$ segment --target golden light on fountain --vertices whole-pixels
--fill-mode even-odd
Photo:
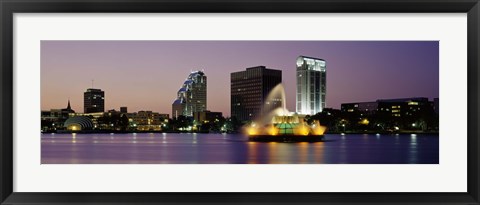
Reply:
[[[305,136],[310,134],[310,127],[305,124],[306,123],[302,123],[298,125],[294,128],[294,134],[297,135],[303,135]]]
[[[246,131],[248,135],[256,135],[260,134],[259,131],[259,130],[255,123],[252,123],[252,124],[246,127]]]
[[[268,125],[267,131],[268,135],[272,135],[272,136],[280,134],[279,133],[279,129],[272,124],[269,126]]]
[[[283,87],[280,83],[270,92],[266,99],[266,103],[263,110],[271,110],[270,112],[264,113],[260,117],[244,127],[245,133],[250,136],[323,136],[326,130],[325,126],[320,125],[320,122],[316,121],[312,124],[307,124],[303,116],[291,113],[286,109],[285,98],[285,92]],[[281,102],[281,106],[272,109],[272,102]]]
[[[323,135],[325,132],[326,131],[326,127],[325,126],[321,126],[319,122],[320,121],[314,121],[314,125],[312,126],[312,130],[314,135]]]

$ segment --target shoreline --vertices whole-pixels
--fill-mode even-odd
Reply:
[[[41,134],[52,134],[50,133],[59,134],[70,134],[74,133],[81,134],[112,134],[110,133],[119,134],[141,133],[163,133],[184,134],[182,133],[189,134],[242,134],[241,132],[232,132],[228,133],[224,132],[225,133],[219,132],[191,132],[169,131],[134,131],[136,132],[130,131],[79,131],[75,132],[67,131],[62,131],[60,132],[41,132]],[[332,134],[341,134],[345,135],[354,134],[382,134],[386,135],[403,134],[435,134],[439,135],[439,132],[425,132],[405,131],[402,131],[398,132],[329,132],[325,133],[325,135]]]

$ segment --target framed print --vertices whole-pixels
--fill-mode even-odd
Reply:
[[[233,1],[105,1],[2,1],[2,47],[1,204],[101,203],[155,203],[162,204],[231,203],[260,204],[280,203],[293,204],[330,203],[478,204],[478,18],[478,1],[338,1],[259,1],[255,2]]]

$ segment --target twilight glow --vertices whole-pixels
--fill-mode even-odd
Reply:
[[[230,116],[230,73],[243,70],[248,67],[263,65],[269,68],[282,70],[282,76],[287,98],[287,109],[295,111],[295,80],[296,58],[300,55],[322,58],[327,61],[327,107],[340,108],[340,103],[371,101],[390,98],[424,97],[433,98],[439,96],[439,41],[433,41],[41,41],[41,109],[64,108],[70,98],[72,108],[77,112],[83,112],[83,92],[91,86],[94,79],[94,87],[105,91],[105,110],[117,109],[121,106],[127,106],[129,111],[150,110],[157,112],[171,114],[171,105],[179,88],[192,70],[204,70],[208,78],[207,99],[207,110],[224,112],[224,116]]]

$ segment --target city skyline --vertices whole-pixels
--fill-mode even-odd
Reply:
[[[73,110],[83,110],[83,92],[90,87],[102,89],[105,93],[105,110],[118,109],[125,105],[131,113],[143,110],[150,110],[162,113],[170,113],[172,101],[176,96],[181,84],[192,70],[204,70],[209,79],[207,90],[207,110],[223,112],[225,116],[230,116],[230,73],[261,65],[281,70],[287,97],[287,108],[291,111],[295,110],[296,59],[300,55],[316,57],[327,60],[329,64],[326,107],[340,109],[340,103],[370,101],[385,98],[421,97],[436,98],[439,92],[438,49],[438,41],[355,41],[229,41],[41,41],[41,109],[64,108],[66,100],[70,99]],[[94,86],[90,86],[92,79],[96,80]]]

